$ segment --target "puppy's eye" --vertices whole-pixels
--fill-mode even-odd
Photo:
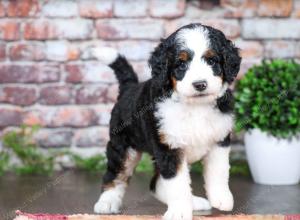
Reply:
[[[187,65],[185,62],[182,62],[180,63],[178,68],[181,70],[186,70],[188,66]]]
[[[210,65],[215,65],[217,61],[214,57],[209,58],[207,59],[207,63]]]

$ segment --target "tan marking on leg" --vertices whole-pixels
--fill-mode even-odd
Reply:
[[[129,177],[131,177],[135,169],[135,168],[140,160],[142,154],[131,148],[128,148],[127,153],[126,160],[125,160],[123,168],[114,181],[115,184],[122,182],[127,184],[128,182]]]

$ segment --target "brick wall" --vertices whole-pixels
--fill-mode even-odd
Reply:
[[[37,137],[43,147],[55,147],[70,146],[74,149],[92,149],[103,150],[108,136],[108,125],[111,108],[116,98],[117,90],[116,80],[110,69],[92,58],[90,52],[91,48],[98,44],[110,45],[117,48],[130,59],[141,79],[146,79],[150,75],[146,63],[149,53],[157,43],[160,38],[166,36],[182,25],[192,22],[200,22],[219,28],[242,49],[243,61],[240,76],[252,65],[259,62],[263,58],[300,58],[300,0],[224,0],[218,1],[150,0],[42,0],[12,0],[0,2],[0,121],[1,131],[25,123],[30,125],[39,123],[43,127]]]

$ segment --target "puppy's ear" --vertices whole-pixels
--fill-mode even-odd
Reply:
[[[239,55],[239,49],[236,47],[234,45],[231,41],[226,39],[225,46],[224,46],[222,51],[223,59],[223,67],[224,77],[224,81],[228,82],[229,84],[233,82],[238,73],[240,68],[241,58]]]
[[[168,79],[168,64],[169,66],[168,59],[168,48],[166,42],[167,41],[163,39],[162,38],[160,43],[155,49],[152,53],[150,58],[148,62],[151,68],[151,73],[153,78],[156,79],[160,80],[161,82],[169,80]]]

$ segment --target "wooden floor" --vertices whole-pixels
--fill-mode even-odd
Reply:
[[[15,210],[34,213],[38,212],[47,213],[73,214],[78,213],[93,213],[92,208],[99,196],[100,190],[101,175],[95,174],[89,174],[70,170],[62,173],[57,173],[53,177],[29,176],[25,177],[17,176],[11,174],[0,177],[0,220],[12,219]],[[210,211],[194,213],[196,215],[239,214],[300,214],[300,185],[288,186],[266,186],[254,184],[251,179],[236,177],[230,179],[230,184],[235,200],[235,207],[233,211],[228,213],[220,212],[214,209]],[[124,205],[122,213],[127,214],[154,215],[163,214],[167,207],[154,199],[149,191],[149,183],[151,176],[144,174],[137,174],[132,178],[131,183],[124,200]],[[202,187],[203,181],[200,175],[192,174],[194,194],[203,196],[204,192]]]

